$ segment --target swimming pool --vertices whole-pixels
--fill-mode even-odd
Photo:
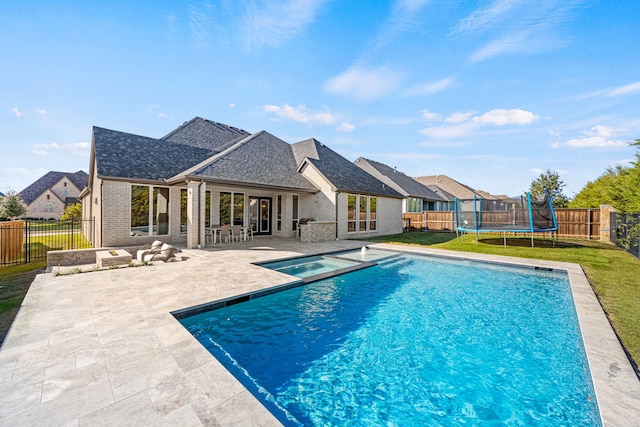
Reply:
[[[566,274],[409,255],[380,261],[380,265],[187,318],[180,322],[285,424],[322,425],[381,425],[471,425],[485,423],[492,425],[599,425],[600,420]]]

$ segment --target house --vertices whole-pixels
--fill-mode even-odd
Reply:
[[[420,212],[428,210],[447,210],[449,199],[444,193],[433,189],[410,177],[394,168],[379,162],[360,157],[354,163],[359,167],[391,187],[404,196],[403,205],[403,213],[409,213]]]
[[[266,235],[278,237],[297,237],[300,232],[307,241],[368,237],[401,232],[402,195],[356,166],[315,139],[290,144],[265,131],[254,133],[202,118],[196,117],[159,139],[97,127],[93,128],[88,188],[83,193],[83,217],[95,217],[96,225],[92,240],[95,246],[137,246],[159,239],[193,248],[205,245],[207,231],[210,227],[222,224],[241,225],[252,229],[254,235]]]
[[[482,198],[486,200],[495,200],[496,197],[486,192],[480,190],[476,190],[449,177],[445,175],[433,175],[431,176],[423,176],[414,178],[419,182],[432,188],[435,187],[458,199],[465,199]]]
[[[27,206],[25,216],[29,218],[59,219],[67,206],[78,203],[81,192],[88,184],[88,174],[83,171],[72,173],[51,171],[53,172],[49,172],[19,193]]]

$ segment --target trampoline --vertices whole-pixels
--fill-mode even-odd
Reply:
[[[480,233],[502,233],[505,247],[507,233],[530,233],[532,248],[534,244],[534,233],[550,233],[552,237],[557,233],[557,222],[552,202],[547,193],[541,200],[533,200],[530,192],[518,198],[488,200],[476,197],[472,199],[455,199],[456,233],[462,233],[463,239],[465,233],[476,233],[476,242]]]

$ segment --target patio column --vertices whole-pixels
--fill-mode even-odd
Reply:
[[[193,181],[187,181],[187,248],[192,249],[200,246],[204,246],[204,195],[206,190],[206,186],[203,182]]]

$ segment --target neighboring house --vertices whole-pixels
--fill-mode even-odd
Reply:
[[[443,192],[438,193],[420,182],[410,177],[394,168],[379,162],[360,157],[354,163],[359,167],[391,187],[404,196],[403,205],[403,213],[407,213],[420,212],[428,210],[444,210],[443,207],[448,207],[449,198],[444,196]]]
[[[476,190],[445,175],[433,175],[431,176],[424,176],[415,178],[418,182],[431,187],[436,187],[450,195],[454,198],[462,199],[466,199],[481,198],[489,200],[495,199],[496,198],[488,193]]]
[[[241,129],[196,117],[160,139],[151,138],[97,127],[93,129],[88,189],[83,192],[83,217],[93,217],[97,221],[92,242],[97,246],[132,246],[144,244],[156,239],[183,244],[190,248],[204,246],[207,228],[220,224],[231,224],[251,227],[255,235],[295,237],[302,221],[314,229],[313,240],[324,240],[365,237],[401,232],[401,195],[314,139],[291,145],[265,131],[251,134]]]
[[[81,192],[88,184],[88,174],[83,171],[72,173],[51,171],[53,172],[49,172],[19,193],[27,206],[25,217],[30,218],[59,219],[67,206],[78,203]]]

